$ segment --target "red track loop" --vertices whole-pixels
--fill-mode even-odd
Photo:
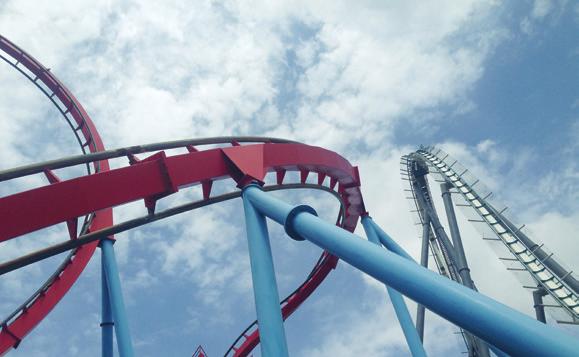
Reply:
[[[38,61],[5,38],[0,35],[0,50],[4,52],[2,58],[18,69],[36,84],[41,81],[52,93],[52,101],[57,105],[56,98],[65,109],[58,107],[65,117],[71,116],[76,124],[76,136],[80,135],[85,139],[81,145],[84,153],[86,147],[92,152],[105,151],[103,143],[92,121],[82,106],[68,90],[48,69],[41,65]],[[20,342],[54,307],[68,291],[77,279],[88,263],[99,242],[95,242],[77,249],[72,260],[66,265],[58,277],[19,314],[6,325],[2,327],[0,334],[0,354],[4,354],[12,347],[16,347]],[[95,217],[90,224],[89,230],[98,230],[109,226],[113,224],[112,209],[106,208]],[[105,172],[109,170],[108,160],[93,163],[95,171]],[[20,65],[37,77],[31,78],[21,70]]]
[[[330,177],[330,185],[338,184],[338,191],[344,203],[344,218],[341,226],[350,231],[354,230],[359,217],[364,211],[357,169],[338,154],[321,148],[300,144],[274,144],[266,143],[198,151],[167,157],[163,151],[130,166],[55,183],[9,196],[0,199],[0,212],[10,224],[0,225],[0,240],[6,240],[86,214],[141,199],[149,206],[157,199],[175,192],[180,188],[192,185],[230,177],[241,183],[253,180],[263,181],[266,172],[295,171],[316,172],[319,177]],[[327,255],[320,266],[305,284],[283,305],[283,317],[287,317],[309,296],[335,266],[337,258]],[[259,342],[258,332],[254,331],[237,350],[236,355],[247,353]],[[25,220],[20,219],[25,211],[31,219]],[[51,209],[47,211],[47,203]]]
[[[240,187],[252,181],[263,182],[267,172],[277,172],[278,185],[282,183],[286,171],[299,171],[302,184],[310,172],[318,173],[318,186],[328,177],[331,190],[338,184],[337,190],[344,205],[343,228],[353,232],[359,217],[365,210],[359,186],[360,182],[357,169],[341,156],[325,149],[296,143],[267,143],[265,144],[239,145],[202,151],[192,150],[188,153],[168,157],[163,150],[144,160],[133,159],[130,166],[111,170],[106,160],[93,162],[95,174],[58,182],[9,196],[0,198],[0,215],[3,219],[0,229],[0,242],[15,238],[34,231],[96,212],[87,232],[94,232],[112,225],[112,207],[142,199],[150,212],[154,210],[156,201],[185,187],[197,184],[202,184],[205,200],[210,197],[212,181],[232,177]],[[87,264],[96,247],[95,241],[79,248],[74,256],[54,281],[3,327],[0,333],[0,354],[17,345],[51,310],[71,287]],[[62,114],[72,116],[77,125],[75,131],[83,136],[83,151],[87,146],[91,152],[104,151],[104,146],[92,122],[82,107],[61,83],[41,64],[0,35],[0,49],[14,60],[1,56],[14,67],[23,66],[36,77],[32,78],[24,72],[20,71],[35,83],[39,81],[52,91],[46,96],[57,98],[66,109]],[[323,258],[313,273],[299,289],[287,299],[282,308],[284,320],[315,290],[337,263],[337,258],[324,252]],[[236,356],[246,356],[259,342],[259,334],[256,329],[242,342],[241,346],[233,348]]]

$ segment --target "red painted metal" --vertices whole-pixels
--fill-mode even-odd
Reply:
[[[253,179],[262,180],[266,173],[280,167],[289,170],[304,165],[319,173],[329,175],[338,181],[346,203],[349,207],[355,202],[355,210],[348,213],[353,214],[360,212],[361,201],[353,167],[343,158],[337,154],[322,148],[299,144],[255,144],[222,149],[213,149],[168,157],[162,152],[130,166],[59,182],[12,195],[0,198],[0,214],[6,223],[0,226],[0,242],[46,227],[97,211],[142,199],[155,200],[175,192],[181,187],[199,184],[208,181],[231,177],[239,182],[249,177]],[[262,153],[264,160],[237,159],[242,156],[231,155],[233,150],[239,150],[243,153]]]
[[[67,227],[69,234],[70,239],[76,239],[77,237],[78,222],[78,218],[72,218],[74,219],[67,220],[66,225],[67,223]],[[51,184],[56,183],[61,181],[59,177],[51,170],[44,170],[45,175]]]
[[[317,181],[318,185],[322,185],[326,177],[327,176],[323,173],[318,173],[318,179]]]
[[[276,169],[276,183],[279,185],[283,184],[283,181],[285,177],[286,171],[286,170],[277,168],[279,169]]]
[[[241,146],[238,144],[228,148],[221,149],[227,160],[231,176],[238,184],[240,188],[251,182],[256,181],[262,184],[266,173],[264,170],[264,156],[262,147],[250,146]]]
[[[205,351],[204,350],[201,345],[199,345],[193,354],[192,357],[207,357],[207,355]]]
[[[66,266],[55,281],[27,307],[26,311],[18,315],[0,331],[0,354],[4,354],[7,350],[16,345],[47,315],[69,290],[86,266],[97,246],[97,242],[79,248],[71,261]],[[0,35],[0,49],[37,77],[36,81],[42,83],[53,92],[54,96],[65,105],[68,114],[72,116],[77,125],[78,130],[84,138],[90,152],[104,151],[105,147],[92,121],[80,103],[54,75],[38,61],[4,37]],[[89,229],[97,230],[113,225],[112,208],[106,208],[97,215],[92,221]],[[94,163],[95,171],[106,172],[110,168],[107,160]],[[68,218],[76,220],[78,216]],[[73,228],[69,226],[69,232]],[[76,237],[76,227],[74,227],[75,233]]]
[[[203,199],[206,200],[210,198],[210,195],[212,187],[213,181],[209,180],[206,180],[201,182],[202,186]]]
[[[241,150],[254,153],[261,152],[263,160],[235,161],[237,165],[232,166],[230,157],[236,157],[235,154],[228,156],[223,153],[223,149],[212,149],[167,157],[162,152],[126,167],[63,181],[5,197],[0,199],[0,215],[5,215],[9,224],[0,226],[0,237],[5,240],[91,212],[149,197],[157,197],[170,194],[177,191],[178,187],[188,186],[226,177],[236,177],[241,180],[257,172],[296,170],[304,166],[320,175],[327,175],[340,183],[342,199],[348,209],[343,223],[345,229],[353,231],[359,216],[364,210],[355,170],[344,158],[333,152],[321,148],[299,144],[256,144],[227,148],[227,150]],[[323,262],[322,266],[287,303],[282,310],[285,319],[315,290],[338,261],[329,255]],[[241,355],[248,353],[259,341],[259,333],[254,331],[237,351]],[[28,212],[30,220],[19,220],[23,212]],[[44,202],[50,202],[51,209],[47,211]],[[257,169],[254,162],[260,162],[263,168]],[[254,175],[263,178],[264,174]]]
[[[298,292],[288,299],[287,303],[282,306],[282,316],[284,321],[309,297],[335,267],[338,261],[338,258],[324,251],[324,257],[319,269],[311,276]],[[236,347],[234,354],[235,357],[246,357],[259,344],[260,340],[259,330],[255,329],[250,335],[246,335],[243,343],[238,347]]]
[[[354,231],[359,217],[365,210],[359,186],[360,182],[357,169],[341,156],[323,148],[294,143],[273,143],[241,145],[234,140],[229,147],[200,151],[192,146],[187,146],[188,153],[168,156],[162,151],[142,160],[129,156],[130,166],[110,170],[107,160],[93,163],[96,173],[68,180],[61,181],[48,173],[51,184],[0,198],[0,216],[4,218],[0,228],[0,242],[18,237],[31,232],[63,222],[76,222],[77,218],[98,211],[90,226],[89,231],[95,231],[112,225],[112,207],[142,199],[149,210],[154,210],[156,201],[185,187],[197,184],[202,184],[204,200],[210,197],[212,181],[232,177],[241,187],[250,181],[263,182],[266,173],[276,171],[278,184],[282,182],[286,171],[300,171],[301,181],[306,179],[309,172],[317,172],[319,185],[329,175],[332,190],[337,183],[346,211],[340,226],[350,231]],[[88,262],[96,247],[97,241],[79,248],[74,258],[63,270],[59,277],[29,306],[0,332],[0,355],[14,346],[44,318],[74,283]],[[45,68],[6,39],[0,36],[0,49],[19,61],[52,91],[63,103],[78,125],[77,129],[84,137],[84,142],[91,152],[104,150],[103,143],[92,122],[80,104],[58,80]],[[321,263],[307,281],[282,306],[283,318],[287,318],[304,300],[308,298],[337,264],[337,258],[325,253]],[[245,356],[259,343],[259,332],[256,330],[248,336],[242,345],[236,348],[236,355]]]

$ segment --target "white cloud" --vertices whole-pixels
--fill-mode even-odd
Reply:
[[[360,167],[366,204],[375,220],[417,258],[420,244],[407,207],[398,172],[399,157],[415,148],[394,146],[393,130],[401,123],[430,128],[434,115],[410,119],[417,111],[436,111],[442,104],[460,112],[476,109],[468,95],[484,72],[485,62],[507,33],[494,18],[501,7],[481,1],[410,2],[388,3],[373,0],[360,3],[325,1],[272,2],[248,1],[216,3],[109,1],[96,3],[57,1],[43,6],[31,1],[10,1],[0,6],[0,32],[15,41],[55,72],[72,89],[91,114],[108,148],[188,137],[240,134],[265,134],[293,138],[339,151]],[[231,320],[226,313],[237,308],[236,298],[251,303],[249,271],[242,226],[231,226],[232,208],[218,206],[155,224],[146,230],[121,235],[115,249],[127,284],[127,300],[139,307],[139,289],[155,289],[170,278],[182,279],[193,286],[205,307],[216,309],[214,320]],[[44,112],[28,101],[32,91],[17,83],[22,79],[1,73],[3,92],[8,86],[11,96],[0,96],[0,116],[18,120],[0,119],[0,129],[4,134],[0,149],[3,167],[60,156],[77,149],[66,139],[48,143],[41,126]],[[373,355],[404,344],[391,312],[384,312],[382,306],[349,313],[308,355],[354,354]],[[491,139],[479,143],[476,150],[458,142],[446,142],[442,145],[495,190],[520,193],[515,175],[529,168],[533,151],[519,149],[517,157],[528,157],[513,163],[507,150]],[[497,284],[493,276],[505,273],[503,266],[485,261],[492,252],[467,228],[467,251],[482,292],[510,301],[504,292],[514,281],[506,279]],[[548,213],[537,218],[538,230],[554,223],[564,228],[556,234],[567,235],[574,230],[575,211],[566,216],[553,216]],[[145,214],[141,201],[118,210],[116,218],[121,220]],[[280,265],[280,286],[296,278],[290,263]],[[27,152],[21,144],[43,138],[45,143],[40,150]],[[540,186],[538,199],[551,195],[552,183],[548,176]],[[451,327],[435,322],[427,333],[427,342],[441,328],[447,333]],[[198,314],[188,311],[188,329],[200,329]],[[576,170],[569,169],[569,186],[560,192],[562,196],[575,188]],[[549,17],[552,10],[539,4],[530,16]],[[280,243],[278,252],[289,253],[302,248],[287,242]],[[529,310],[525,297],[515,296],[515,306]],[[448,347],[433,344],[429,348],[436,353],[448,353]],[[23,277],[7,282],[9,288],[20,289]],[[503,168],[512,163],[512,173],[505,176]],[[61,133],[55,123],[47,132]],[[370,288],[383,286],[367,279]],[[178,199],[189,200],[194,196],[186,194]],[[516,202],[526,202],[522,194]],[[28,127],[38,128],[31,134]]]
[[[540,19],[546,16],[551,12],[554,5],[553,6],[553,1],[549,0],[535,0],[532,10],[531,15],[531,17],[536,19]]]
[[[536,29],[536,26],[542,22],[549,21],[556,22],[562,14],[564,14],[568,4],[568,0],[535,0],[530,11],[529,15],[523,18],[520,23],[520,28],[523,33],[529,35],[533,35]]]

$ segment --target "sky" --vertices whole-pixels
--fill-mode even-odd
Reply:
[[[140,1],[0,0],[0,32],[41,61],[75,94],[93,119],[107,148],[187,138],[233,135],[262,135],[291,139],[337,151],[359,168],[366,206],[374,220],[416,258],[421,245],[405,197],[399,171],[399,158],[416,150],[420,144],[441,146],[490,187],[508,207],[511,214],[573,270],[579,272],[579,204],[579,7],[573,1],[356,1]],[[211,357],[221,355],[255,317],[241,201],[236,200],[185,214],[117,235],[116,252],[137,356],[189,356],[200,343]],[[383,285],[340,261],[336,270],[285,324],[290,353],[295,356],[408,355],[408,350]],[[70,129],[47,99],[10,66],[0,63],[0,170],[79,153]],[[97,253],[81,277],[53,312],[9,355],[20,356],[98,356],[100,352],[100,260]],[[481,292],[532,316],[532,297],[504,267],[493,250],[459,212],[465,248],[474,279]],[[279,227],[269,225],[280,296],[285,296],[301,283],[319,256],[319,248],[287,239]],[[48,277],[62,258],[57,257],[0,277],[0,315],[7,315]],[[464,349],[456,335],[456,327],[428,312],[424,348],[433,356],[460,355]],[[63,240],[67,229],[62,224],[3,244],[0,249],[1,261]],[[324,219],[335,220],[337,203],[321,193],[307,191],[275,194],[289,202],[312,204]],[[0,184],[2,196],[46,183],[40,175]],[[115,208],[117,222],[145,214],[144,206],[139,202]],[[198,186],[161,201],[161,208],[201,197]],[[64,178],[80,174],[77,170],[56,172]],[[564,332],[579,336],[577,328],[565,328]],[[113,168],[128,164],[122,160],[114,160]],[[412,314],[416,305],[407,301]]]

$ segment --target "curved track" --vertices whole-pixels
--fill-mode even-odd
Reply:
[[[42,173],[48,178],[48,184],[0,198],[0,242],[15,239],[31,239],[27,234],[61,223],[67,223],[69,239],[10,261],[0,263],[0,275],[62,252],[71,252],[52,276],[29,298],[1,323],[0,340],[0,355],[17,346],[22,340],[52,309],[68,291],[86,266],[100,240],[112,239],[115,234],[184,212],[240,197],[242,188],[253,183],[261,184],[265,191],[308,188],[332,193],[340,202],[341,207],[336,225],[353,233],[360,216],[367,214],[361,194],[358,170],[339,154],[322,148],[281,139],[258,137],[226,137],[183,140],[106,150],[94,125],[81,105],[49,70],[5,38],[0,35],[0,57],[42,91],[60,112],[73,131],[83,154],[71,157],[29,165],[0,172],[0,181]],[[578,322],[579,304],[577,296],[579,283],[556,260],[517,228],[474,187],[478,182],[464,180],[465,171],[458,174],[446,160],[448,156],[429,148],[423,148],[403,159],[410,182],[413,199],[420,201],[418,206],[426,207],[431,196],[426,179],[417,183],[415,172],[423,176],[429,172],[436,172],[463,197],[509,250],[513,257],[572,317],[574,322]],[[282,318],[286,319],[308,298],[336,266],[338,258],[325,251],[303,283],[281,302]],[[445,233],[445,244],[431,244],[440,272],[476,291],[464,265],[454,257]],[[259,342],[259,332],[254,321],[232,344],[225,356],[247,356]],[[157,211],[157,201],[196,185],[201,187],[202,199]],[[113,224],[112,207],[141,200],[146,208],[147,215]],[[86,166],[87,175],[61,181],[52,170],[77,166]],[[229,180],[231,184],[223,194],[212,195],[213,184],[220,180]],[[108,159],[128,158],[128,165],[110,170]],[[299,173],[299,182],[287,182],[285,174],[290,171]],[[275,184],[265,184],[267,173],[275,173]],[[477,338],[464,332],[469,344],[477,344]],[[429,213],[429,220],[435,220],[441,229],[437,216]],[[151,153],[148,157],[139,159],[136,154]],[[167,154],[169,149],[180,149],[180,153]],[[428,231],[424,236],[434,241],[432,232]],[[84,216],[84,222],[79,231],[78,220]],[[307,178],[313,173],[317,176],[313,181]],[[337,232],[346,233],[329,225]]]
[[[0,334],[0,355],[12,347],[16,347],[20,342],[52,309],[68,291],[88,263],[97,246],[98,242],[94,242],[72,251],[55,273],[43,284],[39,290],[2,322]],[[0,35],[0,57],[27,78],[45,94],[58,109],[72,129],[83,153],[104,151],[104,145],[92,121],[80,103],[60,81],[45,67],[41,63],[4,37]],[[113,224],[111,208],[105,208],[95,217],[89,211],[80,233],[104,228]],[[90,165],[86,165],[88,173],[95,173],[106,172],[110,169],[108,163],[105,159],[92,162],[92,170]],[[71,240],[76,238],[78,217],[73,217],[68,222]]]
[[[549,294],[560,308],[566,312],[572,320],[564,322],[579,324],[579,283],[574,276],[561,265],[552,254],[548,254],[542,244],[537,244],[521,231],[522,227],[516,227],[508,217],[490,201],[491,192],[482,188],[480,181],[471,175],[467,175],[468,170],[464,168],[443,151],[433,148],[422,148],[414,153],[404,157],[406,169],[403,173],[411,181],[415,180],[411,171],[423,170],[439,175],[439,181],[449,183],[454,188],[453,192],[461,195],[464,200],[466,206],[475,211],[478,216],[476,221],[487,225],[497,238],[485,238],[501,242],[507,249],[512,257],[500,259],[519,263],[522,268],[518,269],[526,271],[536,284]],[[447,268],[453,264],[449,259],[437,260],[437,264]],[[413,193],[414,204],[419,207],[420,203],[416,201],[420,195]]]
[[[142,199],[151,213],[147,216],[124,222],[108,228],[93,231],[72,241],[68,241],[32,255],[40,259],[78,245],[83,245],[115,233],[187,210],[240,196],[239,191],[211,198],[212,181],[231,177],[240,184],[246,181],[263,180],[267,172],[277,172],[277,185],[265,189],[281,189],[297,187],[322,187],[327,176],[331,184],[325,190],[334,192],[343,204],[343,214],[339,224],[350,232],[354,230],[359,215],[364,212],[356,169],[340,156],[324,149],[295,143],[275,143],[238,145],[245,138],[231,138],[237,146],[200,150],[188,145],[189,153],[167,156],[161,151],[141,161],[130,155],[133,165],[88,176],[84,176],[44,186],[9,196],[0,199],[0,214],[4,215],[13,224],[0,226],[0,241],[4,241],[84,214]],[[289,316],[317,287],[338,261],[335,257],[324,254],[320,263],[302,286],[287,299],[283,307],[284,317]],[[189,204],[185,207],[177,207],[158,213],[154,213],[155,201],[194,184],[202,184],[204,197],[202,201]],[[258,343],[258,335],[255,330],[238,349],[240,355],[248,352]],[[283,185],[285,171],[300,171],[300,182],[296,185]],[[34,261],[29,256],[2,265],[3,272],[11,270],[24,260],[28,263]],[[128,151],[142,149],[126,148],[108,152],[109,157],[127,155]],[[71,158],[45,163],[46,166],[67,166],[63,163],[81,159]],[[317,185],[305,183],[309,172],[317,172]],[[20,223],[17,218],[25,212],[36,218]],[[85,193],[82,200],[71,201],[70,196],[77,192]],[[10,171],[12,176],[31,171],[30,167]],[[50,202],[52,208],[50,213],[46,213],[43,202]],[[83,161],[98,159],[90,155],[82,156]],[[261,161],[243,159],[248,156],[261,157]],[[141,183],[137,188],[133,184],[137,179]],[[92,187],[96,190],[92,194],[88,187]],[[213,144],[221,140],[208,140]]]
[[[0,225],[0,242],[15,238],[24,239],[27,233],[64,222],[69,226],[71,239],[0,265],[1,274],[70,249],[70,254],[51,277],[27,300],[3,321],[0,333],[0,355],[14,347],[45,317],[71,287],[90,259],[100,239],[112,238],[113,234],[193,209],[238,197],[239,190],[218,196],[211,196],[212,182],[230,177],[240,186],[252,181],[262,182],[268,172],[276,172],[276,185],[264,186],[265,190],[304,188],[320,189],[330,192],[340,199],[342,207],[337,224],[350,231],[354,230],[359,216],[364,210],[357,169],[336,153],[324,149],[272,138],[234,137],[184,140],[131,147],[106,151],[94,125],[80,104],[50,71],[7,39],[0,36],[0,57],[27,78],[44,93],[60,112],[73,130],[84,155],[30,165],[0,172],[0,181],[44,172],[50,181],[48,185],[0,198],[0,213],[7,224]],[[282,301],[283,318],[287,318],[317,287],[337,264],[337,258],[324,252],[318,262],[303,284]],[[202,185],[203,200],[155,212],[157,200],[192,185]],[[150,214],[113,225],[112,207],[142,199]],[[243,334],[230,349],[237,356],[247,355],[259,342],[259,332],[255,328],[250,335]],[[51,170],[85,164],[88,175],[61,181]],[[131,166],[109,170],[108,159],[127,156]],[[286,171],[299,171],[300,183],[284,183]],[[168,157],[163,150],[185,148],[187,153]],[[201,150],[197,147],[209,144],[226,144],[227,147]],[[317,174],[317,184],[305,183],[311,171]],[[139,160],[134,154],[158,151],[144,160]],[[82,216],[86,217],[82,229],[77,233],[77,221]],[[137,179],[141,183],[137,188],[133,184]],[[247,142],[259,144],[240,145]],[[22,219],[24,212],[29,219]]]

